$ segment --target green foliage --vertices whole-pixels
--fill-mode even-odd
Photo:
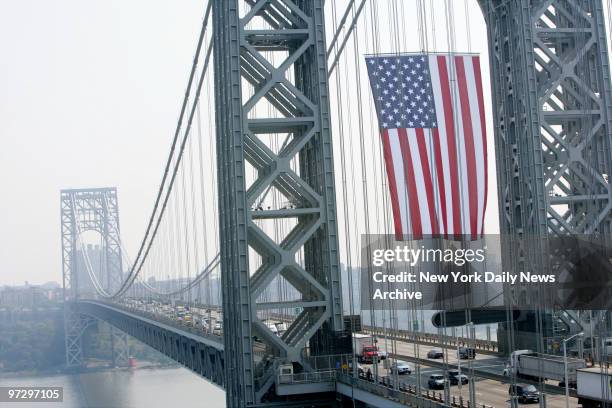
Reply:
[[[0,364],[3,366],[0,371],[41,371],[61,368],[65,362],[63,331],[63,322],[60,316],[55,315],[45,319],[23,321],[19,320],[11,322],[0,321]]]
[[[64,325],[62,308],[55,308],[52,313],[39,312],[35,314],[20,314],[8,316],[0,316],[0,373],[25,371],[32,372],[46,372],[64,369],[65,362]],[[83,336],[83,350],[85,358],[89,358],[108,361],[112,361],[112,346],[109,325],[100,323],[87,328]],[[128,341],[130,354],[139,361],[147,361],[155,364],[172,365],[177,363],[164,355],[134,339],[129,337]]]

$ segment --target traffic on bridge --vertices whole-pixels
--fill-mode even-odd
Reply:
[[[136,123],[144,130],[121,137],[140,138],[138,150],[125,165],[117,153],[127,146],[111,146],[95,169],[118,186],[78,185],[69,178],[59,192],[62,283],[63,336],[66,372],[81,373],[92,367],[89,347],[103,345],[114,367],[137,368],[129,345],[137,344],[193,372],[204,388],[210,384],[223,391],[227,408],[302,407],[393,407],[516,408],[530,403],[549,408],[612,407],[612,183],[612,86],[610,72],[611,0],[203,0],[192,59],[185,62],[186,82],[161,168],[140,168],[152,151],[151,125]],[[137,183],[142,202],[123,201],[120,219],[119,192],[128,181]],[[161,174],[155,190],[145,196],[137,179],[145,173]],[[118,178],[105,175],[120,164],[137,169]],[[163,101],[147,100],[149,118]],[[0,348],[14,347],[20,337],[10,335]],[[193,405],[207,408],[206,391]],[[92,96],[83,104],[98,109],[99,100]],[[133,241],[131,231],[142,227],[140,239]],[[110,341],[101,338],[104,327],[109,327]],[[126,98],[118,89],[114,100]]]
[[[283,406],[411,406],[496,407],[532,403],[553,407],[600,406],[611,401],[607,384],[611,332],[608,295],[600,289],[612,277],[607,245],[612,243],[612,189],[606,178],[612,169],[609,59],[602,1],[518,1],[440,2],[369,1],[208,0],[172,145],[142,241],[129,249],[120,236],[117,189],[111,188],[61,190],[67,365],[82,365],[81,335],[88,319],[99,319],[140,340],[225,389],[228,407]],[[471,24],[476,11],[489,48],[477,46]],[[92,249],[89,231],[99,232],[98,254]],[[567,294],[579,281],[589,284]]]

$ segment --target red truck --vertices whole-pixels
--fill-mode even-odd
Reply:
[[[375,358],[379,360],[382,359],[378,349],[374,344],[374,340],[372,336],[367,334],[358,333],[354,333],[353,336],[354,343],[353,345],[355,354],[358,358],[359,362],[369,364],[373,363]]]
[[[375,358],[378,358],[378,351],[377,347],[373,346],[366,346],[362,348],[362,351],[360,356],[361,362],[368,364],[369,364],[373,363]]]

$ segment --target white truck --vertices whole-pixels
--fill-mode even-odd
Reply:
[[[589,368],[577,369],[577,390],[578,402],[584,408],[595,408],[609,406],[612,402],[612,370],[599,367],[593,367]]]
[[[530,350],[518,350],[511,353],[508,370],[504,370],[506,375],[514,374],[520,378],[536,380],[540,378],[554,380],[561,382],[565,382],[565,365],[564,358],[560,356],[537,353]],[[587,366],[584,360],[575,358],[567,358],[569,384],[572,385],[576,383],[576,371]]]
[[[374,340],[372,335],[361,333],[353,333],[353,341],[354,351],[356,355],[360,355],[364,346],[374,346]]]

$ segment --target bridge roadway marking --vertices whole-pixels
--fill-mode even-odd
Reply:
[[[182,336],[187,337],[197,342],[203,343],[220,351],[224,351],[224,344],[202,336],[197,335],[174,326],[165,324],[161,322],[147,318],[139,314],[135,314],[124,309],[115,307],[102,302],[83,300],[79,300],[78,303],[84,303],[106,308],[114,311],[148,323],[149,324],[158,326],[166,330],[176,332]]]

